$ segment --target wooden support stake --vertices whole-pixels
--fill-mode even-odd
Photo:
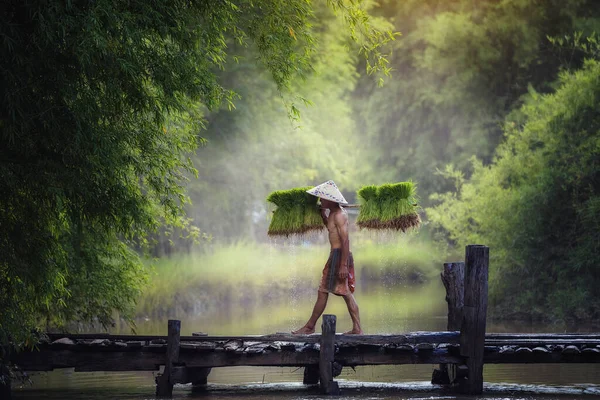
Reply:
[[[309,365],[304,368],[303,384],[310,385],[318,384],[319,383],[319,379],[320,371],[318,365]]]
[[[174,368],[174,364],[178,362],[179,358],[180,340],[180,333],[181,321],[177,320],[168,320],[168,334],[166,356],[165,367],[163,373],[157,381],[157,386],[156,395],[159,397],[167,397],[171,398],[174,382],[173,374]]]
[[[333,366],[335,351],[335,341],[336,319],[336,315],[323,315],[322,324],[322,332],[320,344],[320,357],[319,361],[320,381],[320,386],[323,393],[329,395],[339,395],[339,390],[338,383],[333,380]]]
[[[489,251],[488,247],[480,245],[470,245],[466,247],[464,289],[464,302],[460,341],[460,354],[465,357],[468,370],[467,379],[460,382],[460,389],[461,393],[477,395],[483,392],[483,362],[485,342],[486,318],[487,310]]]
[[[8,400],[12,399],[11,387],[11,383],[10,372],[7,366],[0,359],[0,399]]]
[[[454,263],[444,263],[443,271],[441,274],[441,279],[446,290],[446,295],[445,299],[448,305],[447,331],[458,331],[461,329],[464,301],[464,262],[456,262]],[[456,370],[457,364],[440,364],[438,369],[433,371],[432,384],[453,384],[457,375]]]

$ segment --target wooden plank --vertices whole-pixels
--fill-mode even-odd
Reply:
[[[437,344],[441,343],[458,344],[460,339],[460,332],[456,331],[454,332],[416,332],[399,335],[336,335],[335,342],[337,344],[357,345],[364,344],[411,344],[430,343]]]
[[[583,339],[600,340],[600,334],[574,333],[513,333],[486,333],[486,340],[509,340],[532,339]]]
[[[371,365],[395,365],[420,364],[460,363],[463,359],[458,355],[452,355],[445,349],[436,349],[432,351],[424,352],[402,352],[384,353],[375,350],[367,351],[349,351],[340,349],[340,352],[336,354],[335,359],[342,364],[348,366]]]
[[[333,379],[333,365],[335,353],[335,342],[336,316],[325,314],[322,319],[322,332],[320,344],[319,361],[319,366],[320,388],[323,393],[329,395],[339,395],[339,388],[337,383]]]
[[[168,320],[168,337],[165,361],[165,366],[163,374],[158,378],[157,382],[156,395],[159,397],[172,397],[173,386],[175,383],[174,377],[172,373],[173,372],[174,364],[179,361],[180,339],[180,335],[181,321],[177,320]]]
[[[403,334],[381,335],[352,335],[336,334],[335,339],[336,343],[360,344],[365,343],[378,344],[401,343],[417,344],[420,343],[459,343],[459,336],[458,332],[410,332]],[[224,342],[231,341],[254,342],[273,342],[308,343],[319,343],[321,338],[321,334],[304,335],[282,334],[274,334],[270,335],[217,336],[180,336],[180,342]],[[108,339],[113,341],[117,340],[124,341],[150,341],[167,340],[168,336],[108,335],[92,335],[88,334],[58,335],[53,334],[52,338],[69,338],[76,340]]]
[[[334,335],[336,344],[390,344],[395,343],[399,344],[438,343],[448,343],[459,344],[459,332],[443,332],[412,332],[404,334],[378,335],[352,335],[338,334]],[[281,334],[272,334],[274,335],[254,336],[225,336],[221,337],[217,336],[196,337],[194,341],[226,341],[233,340],[261,342],[278,342],[276,341],[295,343],[320,343],[321,339],[321,334],[303,335]]]
[[[62,368],[73,368],[77,371],[153,371],[158,370],[159,366],[164,363],[164,354],[143,351],[133,352],[129,351],[123,352],[102,352],[100,351],[83,353],[66,350],[55,350],[48,349],[35,352],[21,352],[13,356],[10,360],[25,370],[30,371],[47,371]]]
[[[186,366],[207,367],[250,366],[291,366],[304,367],[318,364],[320,360],[319,351],[314,350],[303,352],[284,352],[284,351],[251,355],[222,352],[216,352],[197,356],[190,354],[180,354],[180,362]],[[430,352],[407,352],[385,353],[379,350],[340,349],[339,353],[335,354],[335,361],[345,365],[390,365],[415,364],[457,363],[461,361],[461,357],[457,355],[452,355],[445,349],[437,349]]]
[[[489,364],[520,364],[525,363],[529,364],[538,363],[546,363],[550,364],[559,363],[600,363],[600,353],[594,353],[566,354],[562,352],[556,352],[540,353],[536,352],[524,353],[518,353],[514,352],[510,353],[502,353],[496,352],[494,353],[489,353],[484,355],[484,363]]]
[[[504,340],[486,339],[485,342],[486,345],[502,346],[505,345],[515,345],[533,347],[549,345],[555,344],[556,345],[590,345],[594,346],[596,345],[600,345],[600,340],[596,339],[508,339]]]
[[[141,351],[137,352],[90,352],[80,353],[67,350],[54,351],[49,349],[38,352],[20,353],[13,360],[26,371],[45,371],[57,368],[67,368],[74,367],[76,371],[155,371],[164,362],[165,354]],[[267,366],[313,366],[319,364],[319,352],[315,350],[300,352],[279,351],[260,354],[240,354],[222,351],[208,353],[180,352],[179,363],[188,367]],[[446,349],[438,349],[428,352],[409,351],[383,352],[377,349],[353,348],[341,348],[334,360],[344,365],[383,365],[461,363],[461,357]],[[582,352],[578,354],[563,354],[560,350],[544,354],[532,352],[528,354],[502,353],[498,351],[486,351],[484,355],[484,363],[600,363],[600,354],[593,352]]]
[[[395,345],[429,343],[439,344],[441,343],[454,344],[459,342],[460,332],[417,332],[400,335],[336,335],[336,343],[343,346],[374,345]],[[524,335],[513,334],[509,335],[486,335],[485,345],[503,345],[538,346],[554,344],[572,345],[600,345],[600,340],[591,335],[574,335],[530,334]],[[138,351],[141,346],[147,351],[164,351],[167,345],[155,344],[143,346],[141,341],[128,341],[126,348],[123,343],[110,343],[105,346],[96,346],[89,344],[80,344],[65,345],[51,344],[52,349],[67,349],[80,352],[95,351],[111,352]],[[236,342],[243,343],[238,340],[231,340],[227,342],[221,341],[214,342],[188,342],[180,344],[182,349],[194,349],[198,351],[212,351],[219,345],[227,347]],[[287,349],[292,349],[294,345],[292,342],[273,342],[269,340],[263,343],[271,343],[275,346],[283,346]],[[39,345],[40,349],[46,348],[50,345]],[[263,337],[252,337],[258,339]],[[320,338],[319,334],[316,338]]]
[[[454,337],[452,333],[448,336],[448,332],[413,332],[404,334],[382,335],[360,335],[362,336],[337,334],[335,343],[363,343],[368,342],[385,344],[390,343],[459,343],[458,336]],[[205,342],[226,342],[232,340],[264,342],[274,342],[278,341],[294,343],[319,343],[321,334],[305,335],[273,334],[267,335],[219,336],[181,336],[179,341],[200,343]],[[600,340],[600,334],[574,334],[536,333],[523,334],[511,333],[488,333],[485,340],[519,340],[523,339],[540,340],[555,340],[559,339],[590,340],[589,344],[596,340]],[[141,343],[146,341],[167,340],[168,336],[151,335],[120,335],[98,334],[48,334],[51,341],[66,338],[74,340],[82,340],[107,339],[112,341],[135,342]],[[461,328],[453,329],[449,326],[450,331],[457,331]]]
[[[470,245],[466,247],[465,266],[463,319],[461,326],[460,343],[460,354],[466,357],[466,364],[468,368],[468,378],[461,382],[461,392],[468,394],[481,394],[483,390],[483,361],[485,341],[486,317],[487,312],[488,282],[489,249],[485,246],[476,245]]]

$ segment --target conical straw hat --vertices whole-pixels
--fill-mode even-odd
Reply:
[[[341,204],[348,204],[342,194],[337,187],[335,183],[331,179],[307,191],[308,193],[317,197],[335,202]]]

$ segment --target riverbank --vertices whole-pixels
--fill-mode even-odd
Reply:
[[[161,318],[167,315],[213,313],[219,310],[241,307],[250,309],[268,305],[291,297],[298,298],[312,295],[319,282],[323,266],[328,256],[329,248],[306,240],[294,239],[269,243],[247,243],[243,242],[227,245],[213,245],[201,251],[156,260],[148,264],[150,282],[138,302],[137,313],[140,318]],[[359,290],[365,293],[375,288],[419,286],[428,282],[438,274],[444,256],[431,244],[414,241],[409,238],[394,239],[388,241],[359,236],[352,244]]]

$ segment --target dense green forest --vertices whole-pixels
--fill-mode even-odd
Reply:
[[[270,191],[334,179],[352,202],[354,191],[363,185],[412,179],[417,182],[424,209],[422,240],[439,240],[450,255],[475,242],[491,246],[491,304],[494,317],[522,317],[555,320],[592,320],[600,315],[600,275],[594,262],[600,254],[600,61],[595,32],[600,32],[600,6],[594,0],[417,0],[369,2],[336,0],[318,2],[281,0],[212,2],[106,0],[94,2],[3,2],[0,8],[0,103],[0,340],[25,341],[34,328],[59,327],[74,321],[109,326],[117,313],[128,320],[147,279],[142,256],[181,253],[213,243],[224,244],[241,240],[265,241],[268,209],[264,200]]]
[[[189,157],[203,141],[201,128],[219,124],[212,120],[222,107],[233,108],[240,88],[222,76],[230,65],[259,66],[283,101],[278,107],[281,114],[298,117],[292,83],[309,75],[319,65],[318,55],[325,51],[317,42],[316,14],[327,8],[337,13],[358,53],[374,76],[389,72],[381,48],[394,34],[371,23],[365,10],[357,2],[331,1],[319,8],[305,1],[141,1],[110,0],[95,2],[4,1],[0,7],[1,50],[0,123],[2,142],[0,153],[0,340],[24,341],[34,327],[49,328],[77,322],[109,326],[116,312],[129,320],[146,276],[139,254],[150,249],[157,234],[177,231],[196,238],[199,234],[185,214],[185,182],[197,174]]]

